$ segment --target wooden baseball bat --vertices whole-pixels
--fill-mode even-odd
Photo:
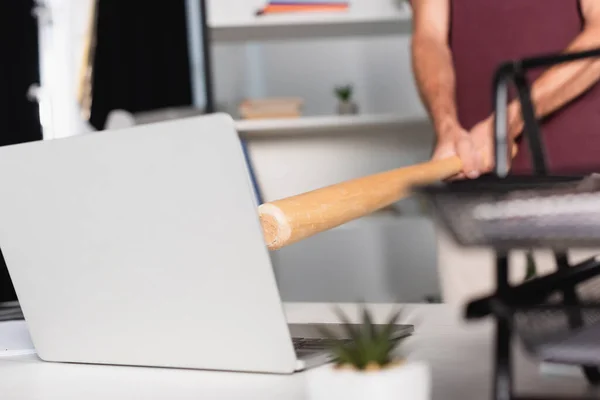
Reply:
[[[276,250],[316,234],[333,228],[376,211],[392,204],[409,195],[411,188],[417,185],[425,185],[446,179],[460,172],[462,168],[462,162],[457,156],[441,160],[425,162],[343,182],[294,196],[262,204],[258,209],[266,244],[270,250]]]

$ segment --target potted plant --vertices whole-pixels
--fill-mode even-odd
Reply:
[[[350,340],[342,340],[323,328],[322,332],[328,339],[329,347],[334,362],[313,371],[308,378],[310,400],[352,399],[387,400],[429,400],[431,396],[431,378],[429,366],[425,362],[407,360],[406,356],[397,351],[404,338],[395,338],[393,334],[400,315],[400,311],[395,312],[384,324],[375,324],[369,311],[363,307],[361,324],[352,325],[346,315],[338,309],[337,313]]]
[[[345,85],[341,86],[337,86],[335,89],[335,93],[338,100],[338,114],[343,115],[354,114],[358,114],[358,108],[357,104],[353,101],[352,97],[353,93],[353,87],[350,85]]]

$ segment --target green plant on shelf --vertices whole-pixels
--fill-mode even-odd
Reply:
[[[332,354],[336,368],[348,368],[361,371],[378,370],[397,365],[403,361],[402,357],[393,355],[396,349],[406,337],[398,338],[394,337],[394,331],[403,310],[396,310],[384,324],[376,324],[370,312],[364,306],[361,313],[363,321],[359,324],[352,324],[349,319],[339,308],[335,310],[349,340],[344,340],[325,328],[321,328],[322,333],[328,340],[329,348]]]
[[[342,86],[336,86],[335,91],[335,93],[338,99],[343,102],[349,102],[351,98],[353,93],[353,89],[352,85],[344,85]]]

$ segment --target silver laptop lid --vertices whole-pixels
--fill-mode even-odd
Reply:
[[[264,244],[253,194],[241,146],[231,118],[222,113],[58,140],[0,147],[0,243],[38,353],[45,360],[77,362],[279,372],[292,372],[296,362],[268,253]]]

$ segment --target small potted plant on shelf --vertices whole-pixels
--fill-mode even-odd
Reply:
[[[336,311],[350,340],[342,340],[323,328],[322,332],[328,339],[333,363],[311,371],[308,380],[310,400],[329,400],[334,399],[355,400],[429,400],[431,396],[431,379],[429,367],[426,363],[418,361],[410,361],[403,355],[397,351],[405,338],[394,337],[394,329],[402,312],[397,311],[383,324],[375,324],[369,311],[363,307],[361,324],[353,325],[340,309]]]
[[[338,114],[342,115],[357,114],[358,112],[358,107],[352,98],[353,93],[353,89],[352,85],[345,85],[341,86],[337,86],[335,89],[335,93],[338,100]]]

